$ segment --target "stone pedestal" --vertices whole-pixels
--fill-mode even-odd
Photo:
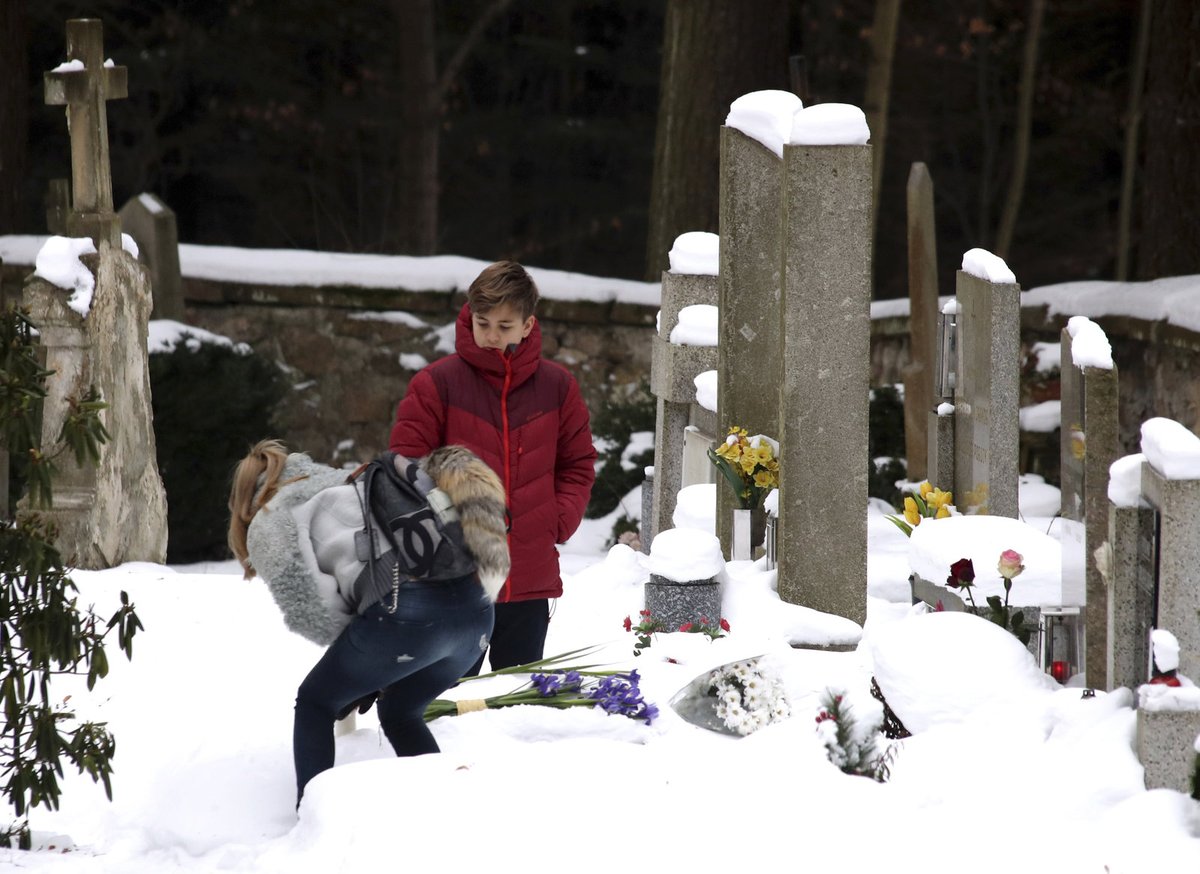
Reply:
[[[69,565],[85,569],[109,568],[127,561],[164,562],[167,539],[166,498],[157,468],[146,347],[151,295],[146,271],[131,255],[102,238],[98,255],[85,258],[97,275],[91,309],[85,318],[66,306],[70,293],[35,277],[25,285],[23,301],[40,333],[50,375],[43,410],[42,447],[51,449],[70,410],[69,400],[82,396],[89,386],[96,386],[108,407],[100,415],[112,439],[101,447],[99,467],[78,466],[68,452],[58,460],[52,514],[59,526],[58,545]]]
[[[1194,745],[1196,737],[1200,734],[1200,710],[1149,710],[1138,707],[1135,747],[1138,759],[1143,766],[1146,789],[1166,788],[1189,794],[1191,790],[1190,779],[1197,754]]]
[[[650,610],[651,618],[661,621],[667,631],[675,631],[686,622],[697,622],[702,618],[707,618],[710,623],[718,621],[722,614],[719,583],[713,578],[683,582],[677,581],[652,573],[645,587],[645,609]]]

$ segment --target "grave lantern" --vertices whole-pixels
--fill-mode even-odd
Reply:
[[[957,385],[958,362],[957,311],[954,306],[948,306],[939,314],[939,341],[937,349],[937,367],[935,371],[935,394],[940,402],[953,402],[955,389]]]
[[[1080,607],[1042,607],[1040,612],[1039,629],[1040,667],[1065,687],[1072,677],[1083,672],[1082,656],[1084,652],[1083,641],[1083,625]]]

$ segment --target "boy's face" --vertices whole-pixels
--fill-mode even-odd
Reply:
[[[534,315],[522,320],[518,311],[511,304],[499,304],[486,313],[472,312],[473,337],[479,347],[487,349],[496,349],[503,352],[510,344],[518,344],[531,332],[534,322]]]

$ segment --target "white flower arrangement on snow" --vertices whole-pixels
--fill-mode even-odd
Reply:
[[[757,657],[719,667],[709,672],[707,695],[716,699],[716,714],[727,728],[740,735],[747,735],[769,724],[789,718],[791,711],[781,683],[775,675],[764,670]]]

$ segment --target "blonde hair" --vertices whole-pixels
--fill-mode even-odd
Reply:
[[[256,573],[249,560],[246,540],[249,525],[256,513],[266,505],[276,494],[281,486],[306,478],[302,475],[280,483],[280,478],[288,456],[287,446],[279,440],[271,439],[258,442],[238,464],[234,471],[228,505],[230,513],[229,531],[227,540],[230,549],[244,569],[244,579],[252,579]]]

